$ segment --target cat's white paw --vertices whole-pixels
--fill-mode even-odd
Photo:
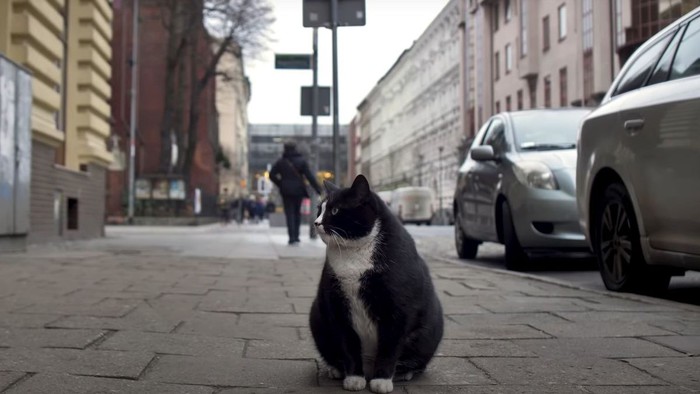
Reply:
[[[333,367],[329,367],[328,370],[328,376],[330,379],[337,380],[342,379],[344,376],[337,368]]]
[[[393,391],[393,383],[391,379],[372,379],[370,382],[370,391],[377,393],[389,393]]]
[[[363,390],[366,386],[366,379],[362,376],[346,376],[343,382],[343,389],[350,391],[358,391]]]

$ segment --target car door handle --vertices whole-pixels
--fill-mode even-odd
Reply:
[[[626,130],[633,131],[639,130],[643,128],[644,126],[644,119],[630,119],[632,120],[627,120],[624,122],[624,126]]]

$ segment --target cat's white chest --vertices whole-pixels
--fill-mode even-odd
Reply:
[[[373,231],[368,237],[366,244],[358,248],[345,248],[339,249],[329,248],[327,254],[328,261],[336,277],[339,281],[343,292],[348,302],[353,327],[361,342],[363,359],[375,359],[378,339],[376,322],[370,316],[366,306],[360,297],[360,279],[366,272],[374,267],[371,260],[375,245],[376,232]]]

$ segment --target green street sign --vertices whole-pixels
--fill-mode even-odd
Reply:
[[[275,69],[312,69],[312,54],[275,54]]]

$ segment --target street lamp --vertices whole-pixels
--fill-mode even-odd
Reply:
[[[442,186],[442,169],[443,171],[442,155],[444,147],[441,146],[437,149],[439,150],[438,173],[439,183],[438,181],[439,187],[439,193],[438,197],[439,201],[439,217],[438,215],[439,224],[443,224],[443,209]]]

